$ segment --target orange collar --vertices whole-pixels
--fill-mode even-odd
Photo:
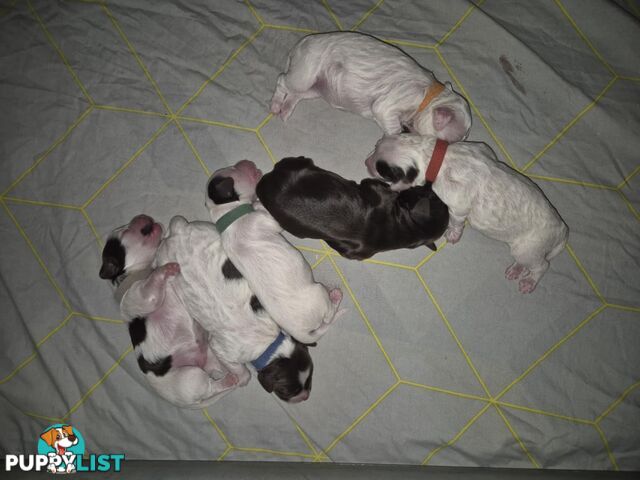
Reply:
[[[442,165],[449,143],[441,139],[437,139],[425,176],[426,181],[433,183],[437,176]]]
[[[427,107],[432,101],[436,97],[445,89],[445,85],[439,82],[435,81],[426,91],[424,98],[416,111],[413,115],[415,117]]]

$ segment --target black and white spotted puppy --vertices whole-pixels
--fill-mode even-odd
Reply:
[[[263,206],[256,199],[256,185],[263,174],[252,161],[242,160],[235,165],[215,171],[208,182],[206,204],[219,232],[224,250],[236,267],[242,274],[273,319],[283,330],[304,343],[315,343],[336,320],[338,307],[342,299],[342,291],[338,288],[330,289],[315,281],[310,267],[300,252],[282,236],[282,228]]]
[[[162,226],[147,215],[138,215],[126,226],[115,229],[109,236],[102,253],[102,265],[99,274],[101,278],[110,280],[118,285],[115,295],[120,304],[122,313],[128,321],[129,331],[139,366],[152,386],[163,398],[180,407],[201,408],[211,404],[223,394],[233,390],[238,385],[238,377],[225,369],[208,345],[208,334],[201,326],[192,320],[171,285],[174,278],[181,273],[178,263],[166,263],[154,269],[152,263],[162,239]]]
[[[281,331],[280,327],[274,322],[250,288],[246,280],[226,254],[215,226],[209,222],[188,222],[178,215],[171,220],[169,228],[156,256],[156,261],[159,265],[175,261],[181,265],[181,274],[174,280],[174,286],[190,314],[210,335],[209,345],[225,368],[237,376],[241,386],[249,381],[251,374],[246,364],[251,364],[258,373],[258,380],[267,392],[273,392],[282,400],[293,403],[301,402],[309,397],[313,371],[313,365],[307,346]]]

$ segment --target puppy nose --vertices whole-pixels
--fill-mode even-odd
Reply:
[[[72,434],[68,436],[69,440],[72,442],[74,442],[76,440],[76,436]]]

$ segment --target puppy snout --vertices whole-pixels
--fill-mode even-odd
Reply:
[[[308,400],[308,399],[310,395],[310,391],[308,390],[304,390],[297,395],[289,400],[288,403],[299,403]]]
[[[68,437],[69,440],[73,443],[75,443],[77,438],[74,434],[70,434]]]

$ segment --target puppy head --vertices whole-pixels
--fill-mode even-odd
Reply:
[[[399,193],[396,201],[401,210],[406,213],[413,223],[419,230],[422,233],[423,243],[433,250],[436,250],[434,242],[444,234],[449,222],[449,217],[448,208],[431,189],[431,184],[429,182],[422,186],[412,187]]]
[[[207,207],[211,209],[218,205],[225,205],[236,202],[252,202],[255,198],[256,185],[262,176],[262,172],[258,169],[254,163],[248,160],[242,160],[232,166],[223,168],[214,172],[210,178],[207,185],[207,198],[206,203]]]
[[[424,174],[426,170],[426,160],[424,159],[423,146],[425,139],[419,135],[409,134],[383,136],[377,143],[374,152],[366,159],[365,164],[369,173],[372,177],[380,179],[391,184],[391,188],[396,191],[403,190],[412,186],[424,184]],[[431,142],[435,144],[435,137]]]
[[[133,218],[128,225],[115,229],[109,236],[102,253],[102,264],[99,274],[100,278],[107,279],[115,282],[120,275],[145,268],[151,264],[161,241],[163,232],[162,225],[156,222],[149,216],[142,214]]]
[[[308,399],[309,397],[312,385],[313,365],[311,357],[308,351],[308,346],[292,339],[294,342],[294,349],[292,353],[289,357],[279,357],[272,361],[264,368],[258,372],[258,380],[265,390],[269,393],[273,392],[282,400],[291,403],[298,403]]]
[[[471,115],[468,103],[462,96],[453,91],[450,83],[446,82],[446,86],[442,93],[436,97],[426,109],[418,114],[413,120],[412,124],[412,128],[415,133],[426,136],[434,136],[451,143],[454,142],[464,140],[467,136],[471,127]]]

